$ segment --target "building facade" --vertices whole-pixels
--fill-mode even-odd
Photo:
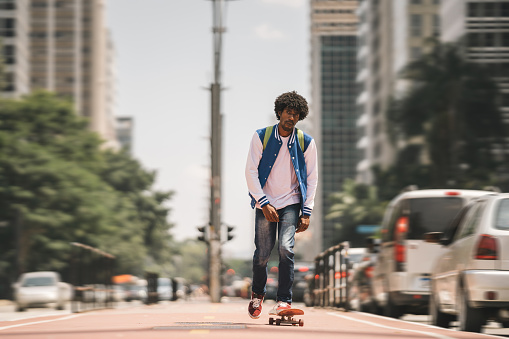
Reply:
[[[486,66],[487,70],[497,83],[501,93],[500,108],[503,113],[504,119],[509,125],[509,0],[489,1],[455,0],[443,1],[440,13],[442,22],[442,41],[447,42],[456,42],[462,39],[465,49],[465,55],[467,60]]]
[[[17,98],[30,92],[30,68],[29,61],[30,31],[29,0],[5,0],[0,2],[0,32],[3,62],[3,85],[2,96],[9,98]]]
[[[334,245],[335,224],[338,221],[325,218],[331,206],[330,194],[336,192],[341,191],[343,182],[348,178],[355,178],[357,161],[356,108],[356,85],[355,80],[357,73],[357,30],[358,20],[356,12],[359,1],[355,0],[311,0],[311,105],[314,136],[317,140],[319,159],[319,183],[315,203],[313,225],[313,236],[315,244],[318,248],[314,253],[318,253],[325,248]]]
[[[0,3],[0,20],[6,82],[3,93],[3,97],[19,97],[34,90],[43,89],[57,93],[61,97],[71,100],[78,115],[88,118],[91,130],[98,133],[105,142],[104,147],[117,149],[118,145],[115,134],[115,119],[113,115],[115,78],[112,70],[114,62],[113,47],[108,31],[105,26],[105,0],[6,0]]]
[[[358,81],[359,95],[357,99],[358,117],[357,123],[359,140],[357,145],[359,157],[359,162],[357,166],[357,181],[367,184],[372,184],[374,180],[373,171],[375,165],[385,170],[394,163],[399,145],[391,142],[387,130],[386,115],[391,99],[401,97],[411,84],[400,77],[402,71],[408,63],[418,58],[426,51],[428,38],[440,36],[440,19],[439,14],[440,2],[436,0],[362,0],[358,12],[360,22],[358,31],[359,49],[357,57],[359,66]],[[423,151],[422,163],[428,162]],[[412,142],[422,143],[422,140],[417,139]]]

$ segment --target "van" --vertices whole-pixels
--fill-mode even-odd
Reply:
[[[435,260],[445,250],[438,244],[425,242],[424,234],[430,232],[444,232],[448,225],[454,218],[462,207],[472,199],[480,196],[494,193],[489,191],[448,189],[431,189],[404,192],[393,199],[386,209],[382,223],[380,249],[373,270],[373,296],[375,307],[387,316],[398,318],[407,313],[416,314],[428,314],[428,307],[430,291],[430,280],[432,268]]]

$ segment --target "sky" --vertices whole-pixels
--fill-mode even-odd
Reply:
[[[111,34],[115,50],[116,94],[115,115],[134,117],[133,155],[146,169],[158,172],[154,189],[176,192],[168,205],[171,209],[169,221],[175,224],[170,233],[179,241],[198,236],[197,227],[209,222],[210,176],[210,93],[207,89],[213,81],[213,9],[211,0],[106,0],[106,22]],[[251,258],[254,250],[254,213],[250,206],[244,170],[250,141],[255,130],[276,123],[273,107],[275,98],[285,92],[295,90],[310,101],[309,51],[309,6],[307,0],[233,0],[227,2],[223,24],[227,30],[223,35],[221,112],[223,116],[222,205],[222,223],[235,226],[234,239],[223,246],[224,257]]]

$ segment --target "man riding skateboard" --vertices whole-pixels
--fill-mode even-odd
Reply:
[[[305,119],[308,114],[308,103],[302,96],[293,91],[282,94],[276,98],[274,110],[279,124],[257,130],[254,134],[250,145],[245,172],[252,208],[256,208],[255,219],[255,249],[253,259],[253,273],[252,294],[248,309],[249,316],[257,320],[261,314],[263,301],[266,291],[267,273],[267,264],[277,236],[278,242],[279,260],[277,302],[269,314],[277,314],[282,310],[291,309],[294,274],[294,255],[295,233],[306,231],[310,224],[310,218],[313,207],[318,178],[317,153],[315,142],[313,138],[295,127],[298,121]]]

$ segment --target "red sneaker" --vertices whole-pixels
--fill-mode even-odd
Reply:
[[[262,309],[262,304],[264,297],[263,295],[260,295],[253,293],[252,294],[251,300],[248,307],[248,312],[250,317],[254,319],[258,319],[260,317]]]

